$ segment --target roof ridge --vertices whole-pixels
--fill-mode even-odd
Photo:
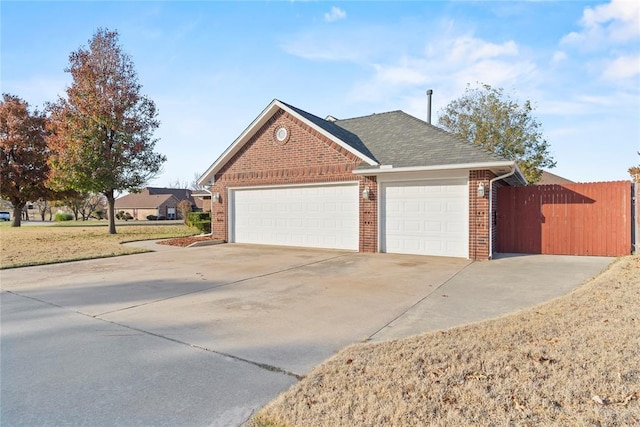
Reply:
[[[336,120],[336,124],[338,122],[342,122],[350,120],[360,119],[370,117],[384,115],[394,113],[398,113],[398,112],[406,114],[401,110],[394,110],[392,111],[388,111],[380,113],[372,113],[367,115],[352,117],[344,119],[340,119]]]
[[[290,108],[298,112],[301,112],[328,123],[332,123],[314,114],[300,108],[287,103],[281,100],[277,99],[276,98],[277,101]]]

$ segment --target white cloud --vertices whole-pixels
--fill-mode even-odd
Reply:
[[[496,44],[468,36],[464,36],[454,40],[452,44],[448,58],[454,61],[475,61],[505,56],[514,56],[518,54],[518,47],[515,42],[509,41],[502,44]]]
[[[426,73],[419,69],[413,68],[407,65],[393,66],[375,65],[374,67],[377,71],[376,76],[376,80],[383,84],[400,85],[415,85],[424,84],[427,79]]]
[[[568,59],[567,54],[563,51],[557,51],[553,53],[552,61],[552,65],[556,65]]]
[[[444,35],[437,39],[431,39],[422,51],[414,56],[387,57],[387,61],[378,61],[370,67],[375,71],[368,79],[357,82],[349,93],[349,100],[353,102],[376,103],[385,102],[394,103],[393,99],[403,98],[403,102],[415,109],[418,116],[425,115],[416,110],[425,108],[424,90],[432,88],[437,92],[434,101],[434,112],[438,110],[437,102],[459,96],[465,89],[467,84],[484,83],[494,86],[510,88],[514,86],[525,87],[538,78],[538,69],[535,63],[520,52],[518,45],[513,41],[494,43],[467,34],[458,36],[452,35]]]
[[[338,7],[335,6],[331,8],[330,12],[325,13],[324,16],[324,20],[329,23],[344,19],[346,19],[347,15],[346,12]]]
[[[561,39],[561,43],[579,46],[586,49],[595,49],[605,47],[612,44],[620,44],[634,41],[640,38],[640,1],[614,0],[610,3],[604,4],[592,8],[587,6],[584,10],[580,23],[583,30],[569,33]]]
[[[281,49],[290,54],[305,59],[317,61],[352,62],[352,63],[369,64],[376,62],[376,58],[383,58],[392,57],[397,50],[397,44],[392,32],[384,26],[370,25],[363,26],[333,27],[328,31],[326,26],[309,28],[296,34],[288,35],[281,43]]]
[[[640,74],[640,54],[633,55],[623,55],[608,63],[605,68],[602,75],[604,79],[615,81],[621,79],[626,79],[634,77]]]

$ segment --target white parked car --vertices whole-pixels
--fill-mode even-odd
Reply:
[[[0,211],[0,221],[10,221],[10,212],[6,211]]]

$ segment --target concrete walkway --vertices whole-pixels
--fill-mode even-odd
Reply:
[[[476,262],[468,265],[453,277],[371,337],[372,341],[379,341],[402,338],[427,331],[444,329],[503,316],[525,308],[540,304],[563,295],[595,276],[612,262],[615,258],[538,255],[500,254],[495,260],[484,262]]]

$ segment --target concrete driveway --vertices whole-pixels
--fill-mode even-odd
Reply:
[[[508,257],[490,262],[474,263],[460,259],[237,245],[221,245],[188,249],[157,246],[159,252],[122,257],[2,271],[1,387],[2,425],[28,424],[155,425],[241,425],[257,409],[305,375],[311,368],[346,345],[360,341],[390,339],[500,315],[561,295],[595,274],[611,262],[610,258],[546,257]]]

